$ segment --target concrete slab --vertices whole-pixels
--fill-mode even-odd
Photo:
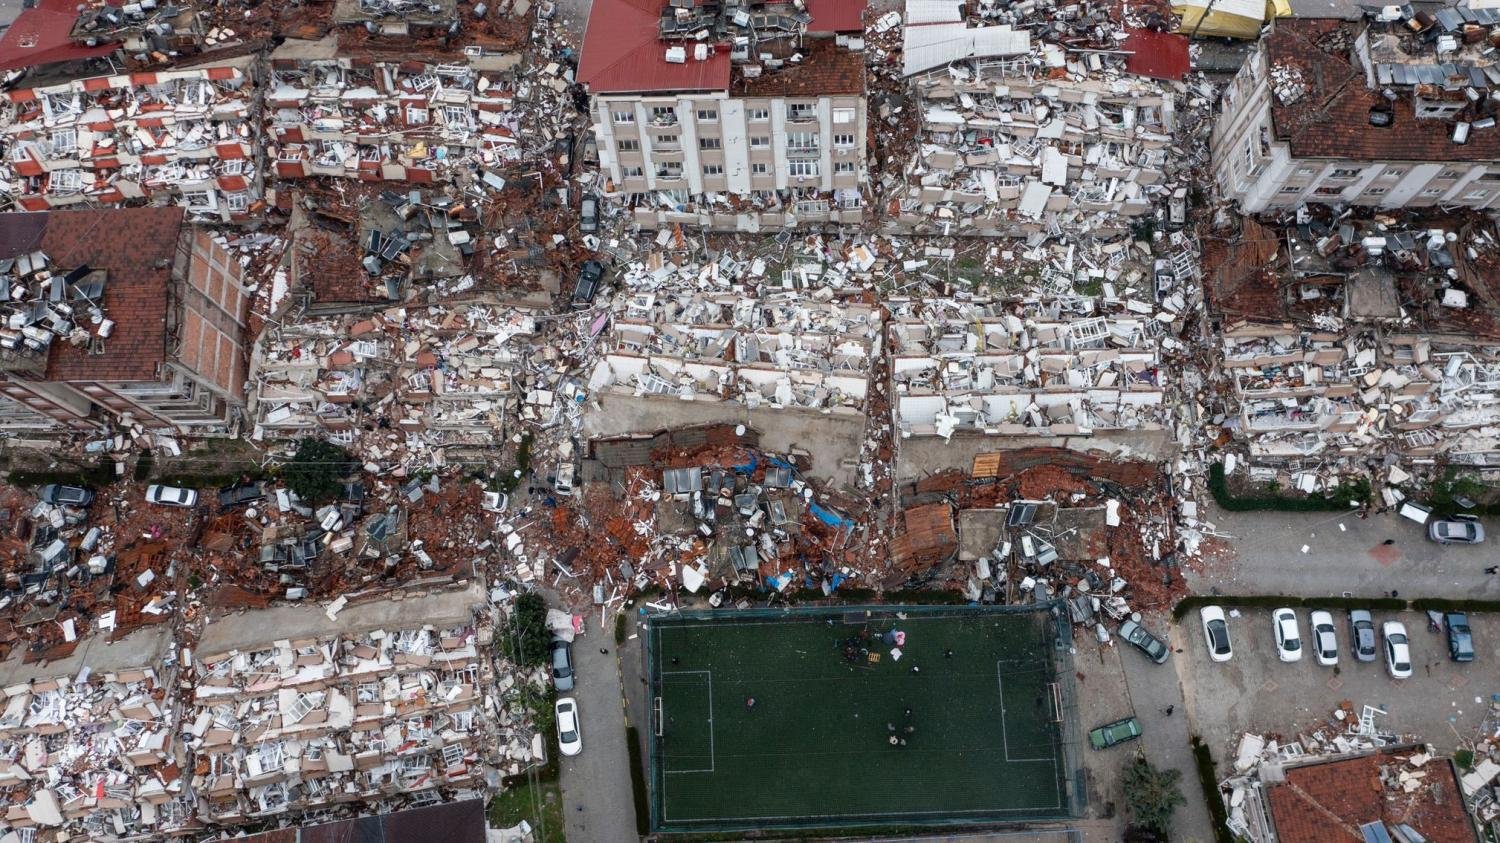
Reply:
[[[93,635],[82,639],[72,655],[58,661],[24,664],[19,653],[0,663],[0,685],[18,684],[36,679],[48,679],[64,676],[73,677],[86,665],[96,674],[101,672],[155,666],[165,654],[169,643],[169,624],[163,623],[136,631],[111,644],[106,635]]]
[[[377,600],[345,607],[333,621],[328,620],[323,603],[248,611],[213,620],[207,624],[196,651],[205,656],[219,655],[233,649],[243,649],[266,645],[281,639],[364,633],[373,629],[410,627],[428,624],[439,627],[464,625],[470,622],[474,608],[486,603],[487,597],[481,584],[476,580],[463,589],[430,593],[418,596],[395,591]]]
[[[948,442],[939,437],[916,437],[899,440],[896,473],[896,482],[901,483],[914,481],[952,469],[969,472],[977,454],[1040,447],[1061,447],[1084,452],[1095,451],[1118,459],[1161,460],[1173,455],[1174,447],[1169,431],[1164,430],[1117,431],[1108,435],[1068,437],[1039,437],[968,435],[955,435]]]

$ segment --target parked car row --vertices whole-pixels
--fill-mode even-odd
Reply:
[[[1383,641],[1383,656],[1387,672],[1394,678],[1403,679],[1412,676],[1411,640],[1404,624],[1398,621],[1386,621],[1380,625],[1378,640],[1373,615],[1367,610],[1355,609],[1348,612],[1349,651],[1357,662],[1374,662],[1381,656],[1379,643]],[[1290,608],[1278,608],[1271,613],[1272,630],[1279,659],[1284,662],[1299,662],[1305,649],[1297,614]],[[1339,647],[1333,614],[1324,610],[1313,610],[1308,617],[1311,649],[1320,666],[1337,666],[1339,659]],[[1210,659],[1216,662],[1229,662],[1233,655],[1228,618],[1221,606],[1205,606],[1200,611],[1200,619]],[[1442,624],[1446,631],[1450,659],[1458,663],[1474,660],[1473,636],[1466,614],[1460,612],[1451,612],[1442,616]]]

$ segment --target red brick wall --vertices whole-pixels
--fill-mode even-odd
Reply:
[[[178,362],[227,392],[232,400],[242,403],[248,362],[247,340],[245,326],[248,317],[250,297],[240,285],[242,277],[240,267],[234,255],[215,243],[211,233],[200,228],[190,233],[191,254],[184,300],[181,340]]]

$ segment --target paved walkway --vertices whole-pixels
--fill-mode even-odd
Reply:
[[[571,695],[578,701],[584,750],[579,756],[561,758],[561,779],[567,840],[605,843],[637,841],[634,803],[625,730],[624,702],[612,630],[599,630],[598,612],[585,612],[586,631],[575,640],[574,649],[578,681]]]

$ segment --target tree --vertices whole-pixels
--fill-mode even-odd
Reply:
[[[1185,798],[1179,788],[1181,773],[1174,769],[1157,769],[1139,754],[1124,771],[1123,782],[1125,800],[1132,814],[1134,825],[1165,840],[1173,813],[1178,806],[1185,804]]]
[[[522,667],[536,667],[547,663],[550,635],[546,625],[546,606],[542,596],[529,592],[517,598],[508,626],[507,635],[510,656]]]
[[[289,488],[303,501],[310,504],[319,504],[337,496],[342,490],[342,481],[354,470],[356,462],[345,449],[329,442],[311,437],[306,437],[300,440],[296,453],[282,468],[281,476]]]

